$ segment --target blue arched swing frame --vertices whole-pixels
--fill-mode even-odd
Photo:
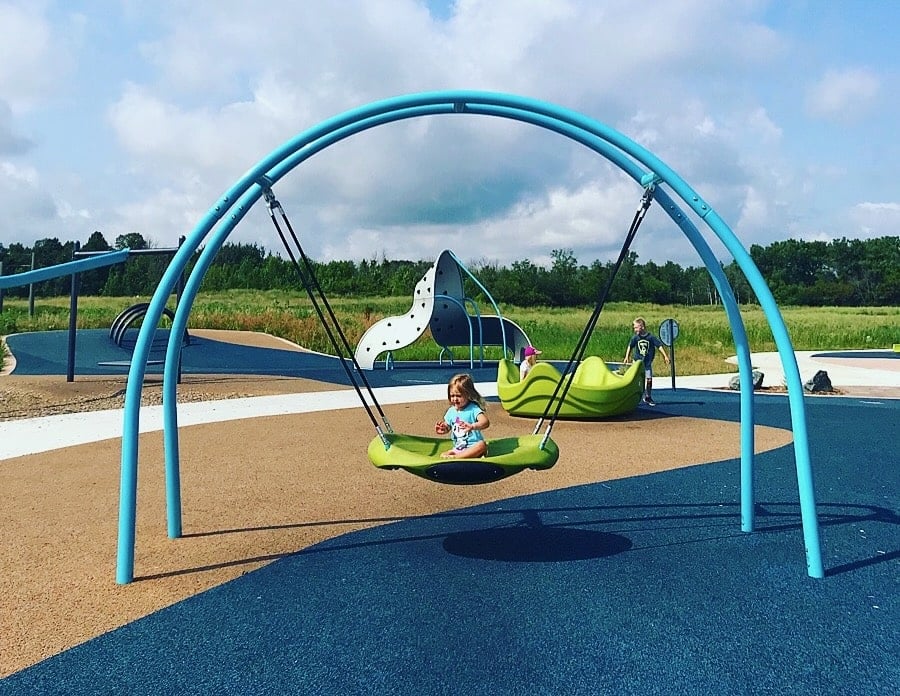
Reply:
[[[186,329],[189,313],[208,268],[231,232],[264,192],[305,160],[329,146],[358,133],[388,123],[430,115],[467,114],[491,116],[526,122],[558,133],[597,152],[644,186],[656,185],[655,197],[697,250],[721,296],[736,346],[740,378],[741,444],[741,530],[754,531],[754,418],[750,355],[746,333],[735,297],[714,254],[696,227],[661,185],[665,185],[688,207],[693,210],[731,253],[758,299],[772,331],[785,374],[794,439],[794,449],[808,574],[815,578],[824,578],[801,378],[789,335],[775,300],[749,254],[718,214],[674,171],[646,149],[610,127],[571,110],[541,101],[508,94],[470,91],[439,91],[401,96],[377,102],[339,114],[292,138],[251,168],[213,206],[190,233],[165,272],[151,300],[134,349],[126,389],[123,424],[116,582],[123,584],[133,581],[137,493],[138,447],[141,397],[147,362],[156,329],[167,299],[192,256],[204,246],[185,285],[169,336],[178,336]],[[168,341],[163,380],[163,406],[168,537],[182,537],[180,474],[177,415],[179,341]]]

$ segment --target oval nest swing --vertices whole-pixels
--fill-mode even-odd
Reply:
[[[449,449],[450,441],[446,438],[430,437],[391,433],[383,435],[388,444],[387,448],[381,436],[377,436],[369,443],[368,456],[373,465],[382,469],[403,469],[413,474],[435,482],[462,485],[489,483],[503,479],[527,469],[542,470],[551,468],[559,459],[559,448],[552,439],[536,434],[488,440],[488,455],[482,458],[468,459],[442,458],[441,454]]]

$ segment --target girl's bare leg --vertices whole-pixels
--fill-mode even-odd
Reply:
[[[458,450],[452,449],[440,455],[444,458],[459,458],[463,459],[474,458],[478,458],[486,455],[487,451],[487,445],[485,441],[481,441],[463,450]]]

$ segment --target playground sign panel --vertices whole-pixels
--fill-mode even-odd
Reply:
[[[672,347],[675,339],[676,339],[679,333],[679,327],[678,323],[675,319],[669,318],[662,322],[659,328],[659,339],[668,347]]]
[[[670,350],[671,381],[673,392],[676,388],[675,381],[675,350],[674,343],[679,333],[679,326],[677,321],[672,318],[666,318],[660,325],[658,334],[660,339]]]

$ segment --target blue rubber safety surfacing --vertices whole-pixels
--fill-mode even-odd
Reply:
[[[182,374],[229,374],[301,377],[344,386],[352,384],[337,357],[303,351],[283,350],[243,345],[191,335],[191,342],[182,352]],[[12,377],[38,375],[66,375],[68,331],[47,331],[18,334],[7,337],[7,343],[17,362]],[[457,360],[452,364],[396,362],[394,369],[384,370],[382,365],[364,374],[371,386],[388,386],[445,383],[457,372],[469,372],[477,382],[496,382],[497,362],[485,361],[482,368],[478,362],[470,369],[468,360]],[[126,376],[133,338],[121,348],[113,342],[105,329],[82,329],[77,332],[75,376],[120,375]],[[149,357],[154,362],[148,365],[147,374],[162,374],[168,330],[160,329]],[[119,363],[118,367],[108,363]]]

